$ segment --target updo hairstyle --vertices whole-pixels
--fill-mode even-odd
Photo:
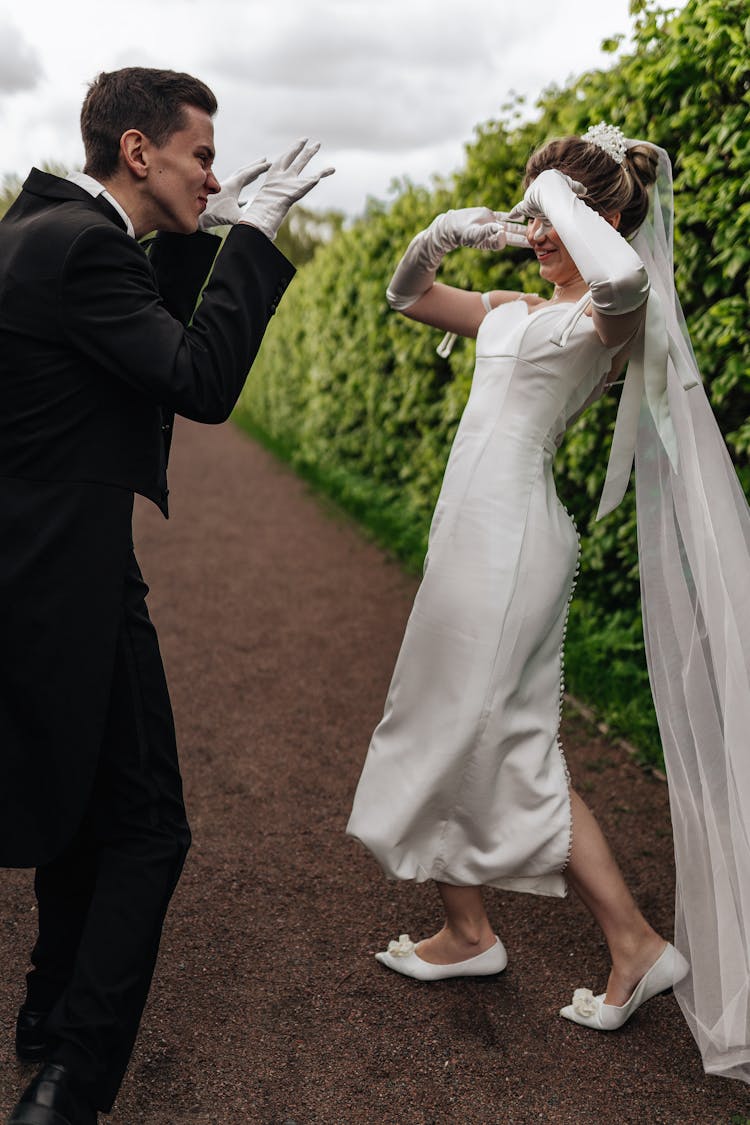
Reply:
[[[544,170],[557,169],[586,187],[587,193],[582,198],[590,207],[605,216],[620,212],[622,216],[618,230],[626,239],[638,229],[647,215],[649,203],[647,188],[657,180],[658,154],[654,147],[646,143],[640,143],[628,148],[623,162],[619,164],[606,152],[594,143],[573,135],[550,141],[531,154],[526,166],[524,189]]]

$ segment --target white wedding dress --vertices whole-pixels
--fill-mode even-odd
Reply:
[[[374,733],[347,830],[365,843],[391,877],[562,894],[571,830],[566,770],[557,739],[563,643],[568,599],[576,568],[576,531],[555,496],[551,465],[556,443],[578,414],[603,393],[614,352],[603,348],[585,311],[586,296],[575,306],[546,304],[529,313],[523,302],[507,304],[489,312],[478,332],[475,380],[448,464],[432,527],[426,572],[408,624],[381,722]],[[623,387],[598,517],[614,511],[627,488],[635,454],[639,560],[646,654],[669,783],[676,866],[675,946],[690,964],[690,972],[674,986],[676,998],[700,1049],[706,1072],[750,1082],[750,530],[750,510],[704,391],[674,285],[672,245],[673,189],[669,155],[658,148],[658,168],[648,215],[629,245],[651,282],[643,328],[636,336]],[[547,183],[554,227],[575,241],[589,284],[617,289],[615,259],[629,272],[620,247],[561,191],[553,176]],[[600,263],[589,259],[594,241],[607,250]],[[412,292],[391,284],[399,302]],[[577,229],[584,224],[589,234],[578,247]]]
[[[556,495],[552,467],[555,450],[568,426],[603,390],[617,349],[605,349],[585,311],[589,294],[576,304],[548,303],[531,310],[523,300],[502,304],[488,313],[477,332],[475,371],[470,396],[453,445],[431,527],[425,573],[410,616],[381,721],[373,735],[347,830],[367,846],[390,877],[502,888],[558,896],[566,894],[564,873],[570,851],[571,823],[567,768],[558,737],[562,683],[562,651],[568,607],[578,565],[578,537],[574,524]]]

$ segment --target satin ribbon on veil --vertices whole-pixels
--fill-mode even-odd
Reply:
[[[662,444],[674,470],[678,471],[679,461],[677,443],[668,403],[668,361],[671,356],[684,390],[694,387],[700,382],[681,364],[675,362],[678,354],[676,344],[668,331],[660,300],[656,291],[652,288],[647,299],[646,317],[631,355],[619,403],[605,481],[596,518],[600,519],[615,509],[623,499],[629,483],[636,448],[640,413],[644,399]]]
[[[648,217],[631,243],[647,268],[651,284],[646,320],[629,367],[620,402],[605,486],[597,518],[616,507],[625,492],[635,451],[639,560],[646,655],[668,777],[676,866],[675,945],[691,964],[691,973],[674,988],[677,1000],[699,1047],[706,1072],[750,1082],[750,510],[703,389],[674,285],[672,259],[672,179],[668,154],[659,148],[659,171]]]

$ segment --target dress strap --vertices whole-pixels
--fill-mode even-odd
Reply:
[[[447,332],[444,336],[436,348],[436,353],[442,358],[447,359],[450,355],[458,335],[452,332]]]
[[[586,309],[591,300],[591,293],[587,290],[579,300],[574,304],[570,313],[563,321],[551,338],[553,344],[560,347],[565,347],[572,332],[585,312]]]

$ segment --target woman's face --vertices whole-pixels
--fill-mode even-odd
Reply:
[[[565,287],[582,281],[581,276],[570,255],[562,243],[554,228],[539,218],[527,220],[527,238],[537,258],[542,278],[559,287]],[[620,211],[610,215],[602,215],[606,222],[618,230],[621,217]]]
[[[543,279],[559,287],[564,287],[583,280],[570,255],[564,247],[555,230],[538,218],[528,220],[527,229],[527,237],[539,263],[540,273]]]

